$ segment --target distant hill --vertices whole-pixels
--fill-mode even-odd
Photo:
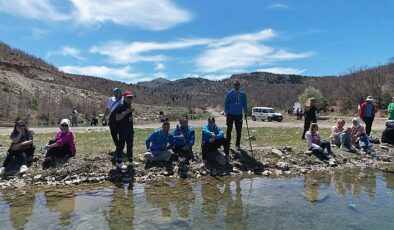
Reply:
[[[13,48],[4,43],[0,43],[0,123],[9,123],[19,116],[29,116],[35,123],[53,123],[64,117],[68,117],[74,107],[87,118],[94,114],[102,113],[114,87],[130,90],[136,95],[134,102],[139,109],[135,115],[137,120],[155,119],[161,109],[169,114],[183,113],[186,111],[193,112],[194,108],[223,107],[225,96],[235,79],[240,80],[242,88],[247,92],[249,106],[269,106],[279,108],[285,108],[297,101],[297,97],[306,87],[313,86],[322,92],[324,99],[322,104],[335,105],[346,110],[355,110],[358,103],[369,95],[374,96],[379,107],[384,108],[394,94],[394,62],[371,68],[360,68],[342,76],[309,77],[298,75],[277,74],[262,72],[236,74],[226,79],[215,81],[199,78],[187,78],[171,81],[161,78],[146,82],[131,84],[95,77],[70,74],[59,71],[55,66],[47,63],[41,59],[28,54],[23,51]]]
[[[171,81],[164,78],[159,78],[149,81],[139,82],[135,85],[137,85],[149,88],[155,88],[168,83],[171,82]]]

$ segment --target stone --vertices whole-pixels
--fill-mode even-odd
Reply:
[[[262,173],[262,175],[267,176],[268,176],[272,173],[270,171],[266,170]]]
[[[289,168],[288,163],[284,162],[277,162],[276,165],[277,168],[283,171],[285,171],[289,170]]]
[[[282,151],[279,150],[274,148],[274,149],[271,150],[272,154],[273,154],[279,157],[283,157],[283,155]]]
[[[33,177],[35,178],[32,178],[36,181],[41,179],[42,178],[42,174],[39,174]]]

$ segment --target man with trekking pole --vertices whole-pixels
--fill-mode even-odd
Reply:
[[[236,133],[236,148],[240,150],[240,144],[242,128],[243,119],[242,114],[242,109],[244,112],[244,116],[246,120],[248,110],[247,99],[247,93],[240,89],[240,80],[235,80],[233,84],[233,89],[228,92],[225,99],[224,112],[225,112],[227,129],[226,138],[228,145],[226,145],[230,147],[231,139],[231,134],[233,126],[233,123],[235,123]]]

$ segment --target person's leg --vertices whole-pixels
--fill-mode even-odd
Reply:
[[[320,147],[324,149],[322,150],[327,149],[327,153],[330,154],[332,154],[331,148],[331,144],[327,141],[326,140],[322,140],[320,143]]]
[[[218,149],[221,146],[223,146],[225,154],[227,157],[229,154],[229,148],[227,144],[227,142],[225,138],[220,138],[222,139],[216,139],[215,143]]]
[[[133,162],[133,142],[134,134],[134,130],[131,130],[127,132],[126,140],[127,150],[127,157],[129,162]]]
[[[305,118],[304,124],[304,128],[302,136],[302,140],[305,140],[305,134],[308,130],[310,126],[310,121],[306,119]]]
[[[364,121],[365,121],[366,127],[366,134],[369,136],[371,132],[372,122],[373,124],[373,118],[366,117]]]
[[[242,114],[240,115],[235,117],[235,126],[237,135],[236,140],[236,146],[239,147],[240,147],[240,143],[242,131],[242,125],[243,121],[242,118]]]
[[[116,147],[116,162],[119,163],[117,164],[122,163],[122,155],[126,140],[127,134],[126,132],[127,130],[118,129],[118,133],[119,137],[118,144]]]
[[[20,150],[18,152],[17,150],[16,159],[17,162],[16,163],[17,166],[27,165],[27,157],[25,151],[21,150]]]
[[[208,158],[208,152],[210,152],[214,151],[218,149],[218,146],[214,143],[216,142],[212,143],[206,142],[207,143],[203,143],[202,148],[202,158],[203,160],[207,160]]]
[[[231,140],[231,134],[233,126],[234,118],[232,115],[228,114],[226,120],[227,129],[226,134],[226,141],[227,139],[228,146],[230,146]]]
[[[119,145],[118,144],[119,139],[118,136],[117,127],[115,122],[109,122],[109,126],[112,139],[115,146]]]
[[[16,151],[12,150],[8,150],[7,155],[3,163],[2,167],[6,168],[12,161],[14,159]]]

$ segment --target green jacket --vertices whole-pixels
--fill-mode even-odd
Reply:
[[[388,120],[394,120],[394,102],[393,102],[389,104],[387,109],[388,111]]]

